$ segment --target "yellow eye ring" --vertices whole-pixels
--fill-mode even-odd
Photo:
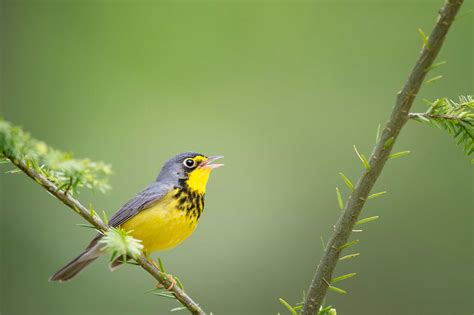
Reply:
[[[196,166],[196,162],[191,158],[188,158],[183,161],[183,165],[188,168],[194,168]]]

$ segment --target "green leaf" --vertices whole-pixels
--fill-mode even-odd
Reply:
[[[13,169],[5,172],[7,174],[14,174],[22,172],[20,169],[16,168],[17,169]]]
[[[320,310],[318,315],[322,315],[328,312],[332,307],[333,306],[329,306],[323,307],[321,305]]]
[[[290,311],[292,315],[298,315],[297,311],[287,302],[284,299],[280,298],[279,299],[280,303],[284,306]]]
[[[328,288],[330,290],[339,294],[345,294],[348,292],[344,290],[330,285]]]
[[[107,214],[105,211],[102,211],[103,219],[104,223],[106,223],[106,225],[109,221]]]
[[[427,80],[427,81],[424,83],[428,85],[431,84],[436,81],[441,79],[444,76],[440,75],[437,75],[439,76],[436,76]]]
[[[441,123],[439,122],[435,119],[430,119],[431,124],[437,128],[440,129],[444,129]]]
[[[373,199],[382,195],[386,194],[388,192],[386,191],[380,191],[382,192],[375,193],[371,195],[370,194],[367,198],[368,200]]]
[[[349,254],[344,256],[338,259],[340,260],[340,261],[354,258],[360,256],[360,253],[355,253],[353,254]]]
[[[359,225],[373,221],[379,219],[379,216],[370,216],[372,217],[368,217],[360,220],[355,223],[355,225]]]
[[[422,37],[423,44],[425,47],[429,49],[430,48],[429,46],[428,37],[421,28],[418,28],[418,34],[419,32],[421,39]]]
[[[160,266],[160,271],[164,273],[167,273],[165,268],[164,265],[163,260],[162,262],[161,258],[158,257],[157,260],[158,258],[159,268]]]
[[[176,299],[174,295],[168,293],[164,293],[158,292],[157,293],[153,293],[153,294],[158,296],[167,298],[172,299]]]
[[[348,242],[340,246],[339,249],[342,250],[350,247],[359,243],[359,240],[355,240]]]
[[[388,149],[392,145],[394,141],[394,137],[393,136],[389,138],[385,141],[384,145],[384,149]]]
[[[323,237],[321,234],[320,238],[323,250],[326,250],[326,245],[324,241]]]
[[[339,173],[342,178],[347,186],[347,187],[353,191],[354,189],[354,187],[351,181],[341,172]]]
[[[347,274],[337,277],[333,279],[332,279],[331,283],[335,283],[352,277],[356,276],[356,273],[351,273]]]
[[[464,134],[457,140],[456,145],[459,145],[467,140],[468,138],[467,134]]]
[[[417,118],[423,121],[424,122],[425,122],[429,123],[430,121],[431,120],[422,115],[417,115]]]
[[[377,127],[376,137],[375,139],[375,143],[378,143],[380,139],[381,126],[380,122]]]
[[[111,254],[109,261],[109,262],[113,262],[117,256],[118,252],[116,251],[112,251]]]
[[[336,187],[336,191],[338,204],[340,210],[341,208],[341,211],[344,207],[344,205],[341,194],[338,188],[339,187]]]
[[[323,308],[321,305],[319,312],[318,313],[318,315],[337,315],[337,313],[336,309],[332,308],[332,306],[330,305]]]
[[[96,213],[92,205],[93,204],[89,204],[89,210],[91,217],[95,218]],[[107,220],[106,223],[108,222]]]
[[[407,150],[408,151],[403,151],[391,154],[389,157],[389,159],[392,159],[402,157],[410,154],[412,152]]]
[[[76,226],[87,228],[96,229],[96,227],[89,224],[84,224],[78,223],[80,224],[76,224]]]
[[[178,277],[176,276],[174,276],[174,278],[177,284],[180,289],[184,290],[184,287],[182,283]]]
[[[354,144],[353,147],[358,157],[364,166],[366,170],[370,170],[370,167],[368,162],[366,158],[362,153],[361,155]]]
[[[435,63],[431,65],[431,66],[426,69],[426,72],[428,72],[438,67],[447,63],[447,61],[440,61],[442,62]]]
[[[178,311],[185,310],[188,308],[184,306],[179,306],[181,307],[177,307],[170,309],[170,312],[174,312]]]

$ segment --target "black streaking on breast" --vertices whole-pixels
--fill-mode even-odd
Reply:
[[[178,200],[177,209],[182,211],[186,211],[186,216],[193,217],[199,219],[204,209],[204,194],[201,194],[196,191],[192,191],[187,186],[182,188],[177,188],[178,190],[173,196],[173,198]]]

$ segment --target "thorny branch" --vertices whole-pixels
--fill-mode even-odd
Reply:
[[[65,191],[60,190],[57,186],[41,174],[28,165],[25,161],[16,159],[4,152],[4,156],[9,159],[12,163],[56,198],[76,212],[98,230],[102,232],[108,231],[108,226],[101,219],[98,215],[92,215],[90,211],[77,200]],[[171,280],[143,255],[135,259],[138,264],[150,274],[165,288],[172,287],[170,291],[182,305],[186,307],[192,314],[201,315],[205,315],[206,314],[197,303],[180,288],[176,285],[172,286]]]
[[[326,293],[341,252],[348,240],[355,224],[371,190],[380,174],[389,156],[395,142],[403,126],[408,119],[408,114],[411,107],[429,68],[439,53],[447,33],[458,11],[464,0],[448,0],[440,10],[438,19],[411,72],[401,92],[399,92],[390,119],[387,123],[379,140],[375,146],[369,160],[369,166],[360,177],[351,194],[343,212],[337,223],[308,290],[302,311],[302,315],[314,315],[318,312]]]

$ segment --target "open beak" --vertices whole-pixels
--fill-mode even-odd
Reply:
[[[200,168],[208,168],[212,170],[213,169],[218,168],[222,166],[224,166],[224,164],[210,164],[213,162],[224,157],[225,156],[209,156],[206,161],[200,165]]]

